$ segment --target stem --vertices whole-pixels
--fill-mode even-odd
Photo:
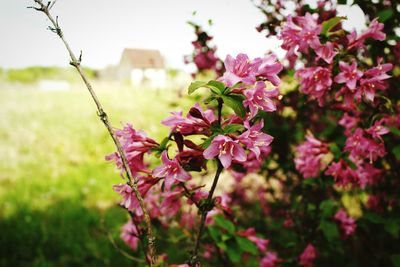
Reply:
[[[195,243],[195,246],[189,262],[190,266],[194,266],[199,262],[198,255],[199,250],[200,246],[200,241],[204,231],[206,218],[208,213],[214,206],[214,204],[212,200],[213,195],[217,185],[219,177],[223,169],[222,163],[218,160],[217,161],[218,167],[214,178],[213,183],[208,195],[205,205],[202,206],[200,210],[201,211],[201,215],[200,224]]]
[[[50,8],[54,6],[55,1],[51,6],[51,1],[45,4],[40,0],[34,0],[35,3],[39,5],[39,7],[31,7],[44,13],[50,21],[54,28],[50,27],[49,29],[56,33],[60,38],[64,44],[69,54],[71,60],[70,64],[76,68],[87,88],[97,108],[98,115],[108,131],[114,143],[121,158],[128,181],[128,185],[132,188],[138,200],[144,215],[144,219],[146,227],[148,244],[147,245],[148,255],[150,259],[149,262],[149,266],[154,266],[156,261],[155,238],[152,230],[150,217],[145,205],[144,200],[137,187],[138,181],[137,177],[133,177],[125,154],[119,141],[114,132],[107,115],[102,106],[88,79],[80,65],[81,61],[81,54],[78,60],[73,52],[65,38],[63,33],[58,23],[58,18],[54,19],[50,12]]]

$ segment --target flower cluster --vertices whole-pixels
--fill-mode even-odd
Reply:
[[[283,68],[274,55],[269,55],[251,60],[245,54],[240,54],[235,58],[227,56],[225,63],[226,72],[217,80],[206,83],[199,82],[193,83],[189,89],[190,93],[202,87],[211,89],[211,93],[207,100],[216,103],[217,107],[211,105],[203,107],[197,102],[185,116],[180,112],[172,112],[170,117],[162,120],[162,124],[170,128],[169,136],[159,143],[148,137],[142,132],[136,130],[129,124],[116,132],[127,158],[131,171],[137,178],[137,188],[144,200],[152,220],[157,220],[165,227],[169,227],[169,222],[176,220],[182,226],[191,229],[195,223],[196,209],[203,214],[201,218],[206,225],[217,224],[216,216],[226,216],[226,220],[230,220],[233,212],[230,208],[231,198],[227,193],[213,198],[214,188],[209,192],[202,190],[203,186],[198,178],[205,175],[208,170],[206,161],[215,161],[217,166],[215,184],[223,168],[233,174],[242,173],[257,172],[263,160],[271,152],[270,145],[274,138],[263,131],[264,121],[258,114],[273,112],[277,110],[279,92],[277,86],[281,82],[277,75]],[[121,206],[127,209],[133,217],[123,229],[123,239],[131,248],[136,249],[138,245],[138,233],[142,233],[141,224],[144,215],[131,184],[116,184],[113,189],[122,196]],[[255,244],[258,249],[258,258],[262,266],[274,266],[281,261],[275,252],[267,250],[268,240],[257,236],[254,228],[238,230],[237,234]],[[118,152],[106,157],[115,162],[118,168],[123,169]],[[154,166],[150,157],[160,155],[161,162]],[[183,201],[183,197],[187,197],[187,201]],[[198,176],[192,173],[199,172]]]

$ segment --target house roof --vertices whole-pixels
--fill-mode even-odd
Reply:
[[[164,68],[164,61],[162,56],[159,50],[147,49],[140,49],[126,48],[123,52],[121,58],[120,64],[129,64],[131,68],[139,68],[143,69],[150,68],[155,68],[157,69]]]

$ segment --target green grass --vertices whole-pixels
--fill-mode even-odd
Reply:
[[[42,92],[34,89],[14,90],[0,89],[0,266],[136,266],[136,264],[120,255],[113,247],[107,237],[107,230],[118,240],[120,226],[127,220],[126,213],[117,206],[118,197],[112,190],[112,185],[122,181],[113,164],[104,161],[104,156],[114,151],[112,141],[96,114],[94,105],[84,87],[64,92]],[[122,122],[131,122],[135,128],[145,130],[149,136],[159,141],[168,133],[168,129],[160,124],[160,120],[166,117],[171,110],[177,110],[177,104],[182,108],[188,107],[192,101],[179,99],[176,93],[170,90],[120,89],[112,87],[99,89],[98,94],[115,127],[120,127]]]

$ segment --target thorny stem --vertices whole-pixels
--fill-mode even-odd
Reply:
[[[137,177],[133,177],[127,161],[126,156],[119,141],[114,132],[113,128],[110,123],[107,115],[102,106],[89,81],[80,65],[81,61],[81,54],[78,60],[66,40],[58,22],[58,17],[54,19],[49,10],[55,5],[50,1],[46,4],[41,0],[34,0],[35,3],[39,5],[39,7],[30,7],[45,14],[53,26],[48,28],[57,34],[64,44],[69,54],[71,60],[70,63],[79,73],[97,107],[97,112],[100,119],[104,124],[108,131],[116,147],[121,158],[128,181],[127,183],[133,190],[139,202],[140,206],[143,211],[147,234],[147,252],[150,259],[149,262],[149,266],[154,266],[156,261],[155,238],[152,229],[150,217],[145,205],[143,198],[138,189],[138,181]]]
[[[223,167],[219,159],[217,159],[217,168],[215,176],[212,185],[205,203],[205,205],[202,205],[199,210],[201,213],[200,224],[198,232],[196,237],[194,249],[190,258],[189,263],[191,267],[195,266],[200,261],[198,256],[200,245],[200,241],[204,231],[205,225],[206,220],[208,212],[214,208],[214,204],[212,199],[215,190],[218,183],[219,177],[223,170]],[[218,124],[221,125],[222,111],[223,103],[222,99],[218,99]]]

